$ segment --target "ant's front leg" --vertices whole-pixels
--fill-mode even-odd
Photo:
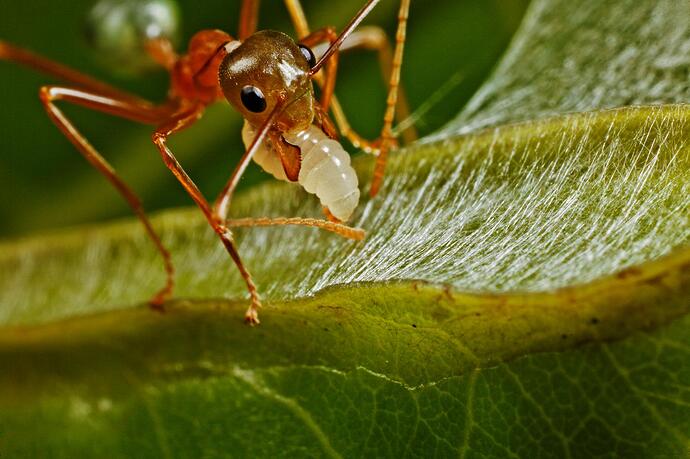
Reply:
[[[363,240],[366,234],[363,229],[351,227],[337,222],[322,219],[298,217],[256,217],[252,218],[225,219],[227,227],[255,227],[278,226],[304,226],[317,228],[332,232],[348,239],[357,240]]]
[[[185,109],[178,113],[159,126],[152,136],[154,144],[158,147],[164,162],[198,206],[211,226],[218,235],[227,251],[235,263],[246,284],[251,300],[251,304],[245,316],[245,320],[252,325],[259,324],[258,311],[261,307],[261,301],[251,275],[244,265],[240,257],[231,232],[223,222],[217,218],[206,199],[193,181],[183,169],[166,143],[169,136],[190,126],[200,118],[205,108],[202,104]]]
[[[242,176],[262,142],[266,137],[282,107],[282,103],[278,103],[260,128],[222,191],[216,199],[212,212],[204,211],[212,225],[221,228],[244,226],[298,225],[316,227],[337,233],[344,237],[357,240],[364,239],[364,230],[353,228],[337,223],[309,218],[249,218],[233,220],[227,219],[234,192]],[[258,323],[258,311],[260,303],[255,295],[255,288],[248,274],[237,257],[236,262],[246,281],[252,297],[252,303],[245,316],[247,322],[253,324]],[[206,205],[201,194],[187,177],[184,181],[189,184],[185,186],[195,199],[202,209]],[[233,243],[234,254],[237,253]],[[175,175],[184,172],[180,170]]]
[[[233,195],[239,181],[265,137],[266,137],[276,115],[281,107],[279,103],[274,109],[255,136],[251,144],[243,156],[224,188],[215,201],[213,209],[213,218],[221,224],[233,227],[274,226],[294,225],[314,227],[333,232],[349,239],[362,240],[365,235],[364,230],[347,226],[337,221],[330,221],[311,218],[291,217],[278,217],[272,218],[266,217],[235,219],[228,219],[229,211]]]
[[[334,118],[343,136],[347,137],[355,146],[369,153],[378,153],[370,193],[373,197],[378,191],[383,180],[388,151],[391,147],[395,147],[396,141],[392,133],[392,124],[397,113],[397,119],[405,118],[410,113],[406,98],[400,84],[400,76],[410,0],[401,0],[398,16],[398,26],[395,42],[395,50],[391,52],[389,41],[384,31],[377,27],[364,27],[347,37],[340,48],[341,53],[353,49],[368,49],[377,51],[384,78],[388,80],[388,94],[383,126],[378,139],[371,141],[365,139],[352,129],[338,100],[334,95],[329,106],[333,113]],[[300,0],[284,0],[298,36],[304,40],[311,37],[307,21]],[[415,140],[417,135],[414,129],[408,128],[402,134],[407,142]],[[326,81],[318,81],[325,87],[334,86],[335,75],[326,74]]]

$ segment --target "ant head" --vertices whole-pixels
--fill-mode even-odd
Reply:
[[[226,56],[219,67],[219,82],[226,98],[252,125],[261,126],[280,103],[281,107],[276,117],[275,126],[282,132],[308,128],[314,117],[313,98],[313,87],[311,83],[310,70],[315,61],[311,52],[308,48],[298,46],[291,38],[282,33],[274,31],[260,31],[249,37]]]

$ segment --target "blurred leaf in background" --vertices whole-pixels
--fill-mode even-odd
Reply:
[[[12,64],[0,62],[0,181],[2,188],[0,203],[0,236],[14,235],[129,215],[129,208],[101,177],[93,171],[48,119],[37,97],[38,88],[53,80]],[[449,90],[417,124],[422,135],[436,130],[455,115],[486,77],[509,41],[521,19],[528,0],[442,0],[433,2],[412,2],[403,78],[412,107],[418,107],[441,87]],[[30,2],[3,2],[0,19],[0,38],[28,48],[151,99],[162,100],[168,87],[167,75],[160,72],[133,79],[115,75],[96,63],[105,56],[97,58],[85,42],[83,32],[85,16],[93,2],[89,0],[75,0],[67,3],[39,0]],[[191,205],[190,200],[163,165],[150,141],[151,128],[65,105],[66,112],[91,141],[139,193],[149,211],[169,207]],[[172,145],[181,161],[206,194],[212,196],[221,188],[242,151],[240,138],[241,118],[223,102],[212,108],[201,122],[172,140]],[[385,90],[374,53],[356,52],[343,57],[336,90],[356,130],[373,137],[380,125],[385,101]],[[183,26],[182,47],[195,31],[205,28],[219,28],[235,34],[239,9],[239,0],[209,0],[200,5],[192,0],[180,0]],[[344,26],[361,4],[361,0],[330,2],[304,0],[304,7],[313,28],[325,25]],[[293,33],[282,1],[262,4],[260,27]],[[365,22],[383,26],[393,35],[396,23],[398,0],[384,0]],[[243,188],[269,177],[254,166],[242,182]]]

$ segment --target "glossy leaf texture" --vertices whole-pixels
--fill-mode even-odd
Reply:
[[[532,92],[550,73],[560,76],[563,44],[601,37],[624,46],[633,20],[645,38],[634,47],[654,46],[679,59],[690,37],[679,2],[619,2],[615,6],[593,1],[535,1],[504,62],[471,104],[441,135],[393,155],[382,196],[363,204],[354,222],[370,231],[365,242],[353,243],[308,228],[269,228],[237,231],[240,249],[267,300],[260,328],[242,325],[243,285],[214,236],[194,210],[169,212],[155,219],[179,266],[177,298],[163,315],[150,312],[143,303],[163,280],[161,264],[136,222],[126,222],[4,243],[0,248],[0,451],[8,456],[177,457],[271,456],[652,457],[687,456],[690,439],[690,248],[690,107],[682,105],[688,83],[673,72],[656,74],[658,84],[639,85],[635,101],[666,104],[605,110],[626,102],[614,97],[605,103],[608,59],[598,59],[602,46],[572,49],[572,72],[581,74],[581,85],[554,83]],[[318,215],[314,198],[287,184],[270,183],[238,196],[234,215]],[[533,69],[533,80],[519,80],[510,62]],[[372,161],[363,158],[357,165],[366,184]],[[628,65],[645,67],[648,52],[638,52]],[[526,111],[504,110],[501,99],[516,106],[523,97]],[[621,87],[635,80],[621,71]],[[654,97],[662,82],[671,89]],[[627,14],[613,16],[624,3]]]

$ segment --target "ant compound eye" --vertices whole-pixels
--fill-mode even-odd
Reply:
[[[311,68],[315,66],[316,64],[316,59],[314,54],[310,48],[304,45],[299,44],[301,45],[298,45],[301,52],[307,61],[310,67]]]
[[[247,85],[242,88],[241,93],[241,100],[244,106],[250,111],[256,113],[260,113],[265,110],[267,105],[266,100],[261,90],[255,86]]]

